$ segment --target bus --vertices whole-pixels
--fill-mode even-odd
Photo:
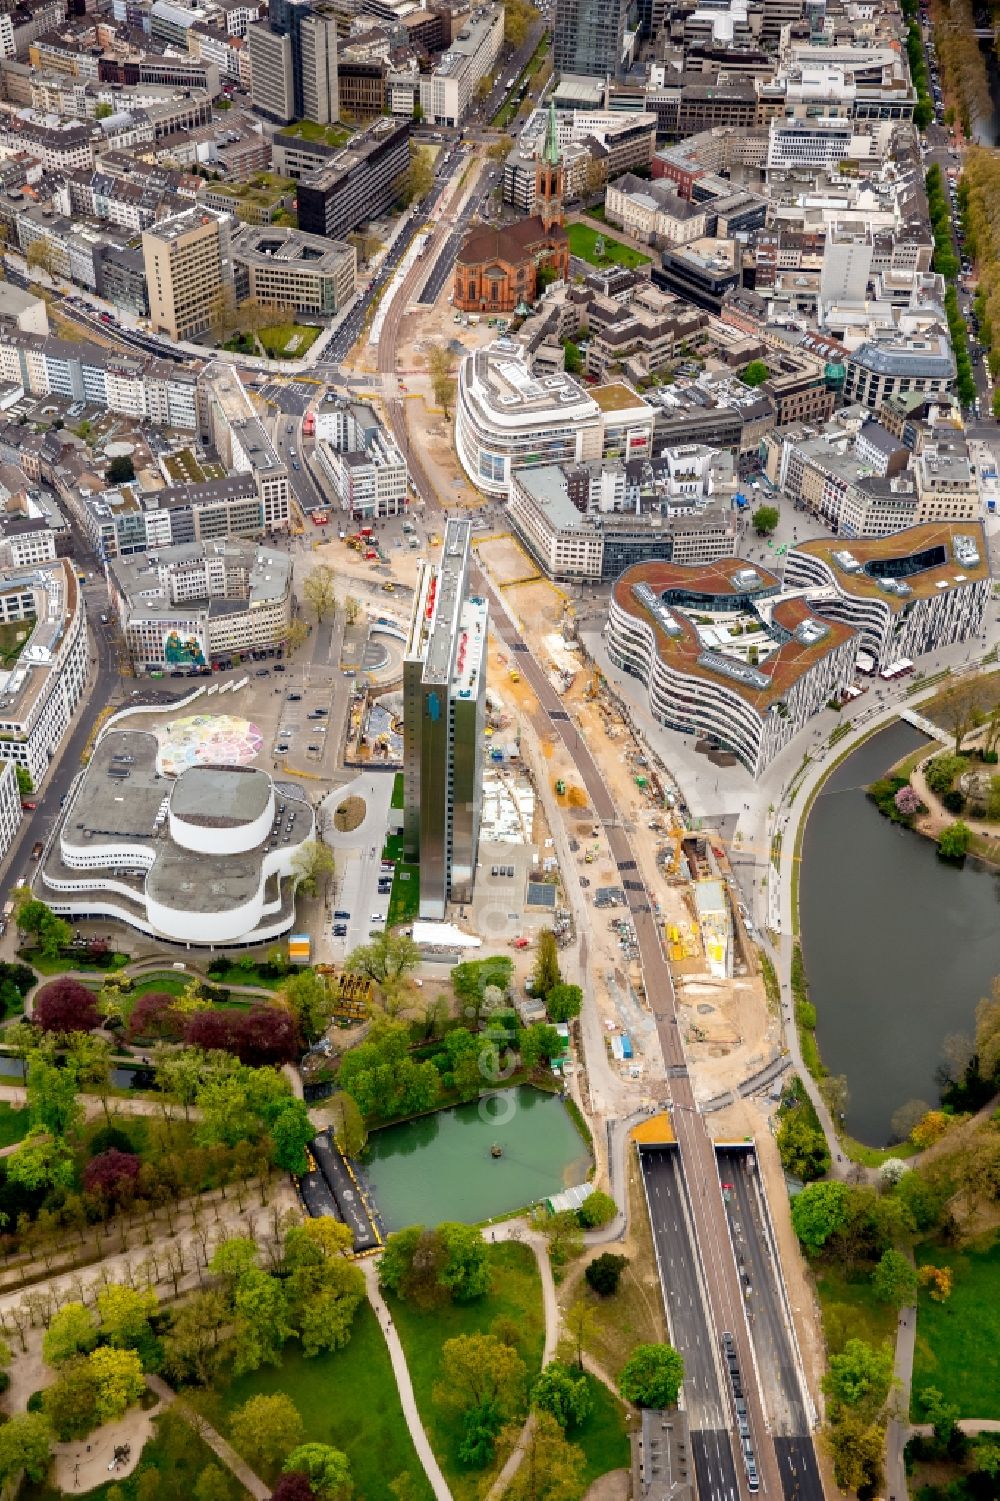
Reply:
[[[316,510],[311,513],[312,524],[317,527],[327,525],[329,520],[328,512],[321,510]]]
[[[306,413],[302,423],[302,435],[305,437],[312,437],[315,433],[315,413],[310,411]]]

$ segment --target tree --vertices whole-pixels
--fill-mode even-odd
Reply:
[[[920,1285],[927,1288],[930,1297],[935,1301],[941,1303],[946,1302],[951,1294],[953,1283],[953,1273],[950,1267],[939,1267],[929,1264],[923,1264],[918,1272]]]
[[[43,1358],[48,1365],[57,1368],[79,1355],[89,1353],[97,1343],[97,1330],[93,1316],[81,1302],[71,1302],[58,1311],[53,1317],[43,1338]]]
[[[971,840],[971,829],[961,820],[957,820],[943,829],[938,836],[937,845],[938,854],[943,859],[951,861],[961,861],[967,854]]]
[[[610,1223],[617,1215],[618,1209],[614,1199],[608,1194],[600,1190],[594,1190],[582,1203],[578,1212],[579,1223],[586,1229],[598,1228]]]
[[[753,522],[756,533],[760,536],[770,535],[775,531],[780,519],[780,514],[777,507],[764,505],[757,508],[753,514]]]
[[[532,975],[532,993],[546,1003],[551,991],[562,984],[558,958],[558,948],[553,930],[547,928],[541,930],[538,936],[537,949]]]
[[[551,1020],[558,1023],[566,1023],[578,1017],[582,1008],[583,994],[581,987],[574,984],[558,983],[550,989],[546,1002],[546,1009]]]
[[[230,1435],[234,1445],[252,1467],[272,1471],[303,1441],[302,1419],[290,1397],[283,1393],[254,1396],[234,1411],[230,1420]]]
[[[286,631],[285,640],[285,647],[286,653],[290,657],[308,640],[310,632],[308,626],[300,617],[296,616],[290,621]]]
[[[281,999],[296,1019],[303,1037],[313,1042],[325,1032],[333,1012],[333,1001],[325,977],[312,970],[304,970],[299,974],[290,974],[281,989]]]
[[[308,1476],[314,1495],[321,1501],[340,1501],[351,1493],[351,1484],[349,1464],[346,1454],[331,1446],[319,1443],[307,1443],[299,1446],[288,1456],[284,1467],[286,1471],[301,1472]]]
[[[454,356],[450,348],[444,343],[437,342],[429,344],[425,356],[425,361],[430,377],[434,399],[441,408],[446,419],[450,416],[450,409],[454,399],[456,388],[456,382],[453,374],[454,364]]]
[[[424,198],[431,190],[434,184],[434,162],[431,153],[415,141],[410,140],[410,165],[401,175],[396,186],[398,198],[404,206]]]
[[[741,379],[744,384],[752,388],[758,387],[768,379],[770,374],[768,366],[763,360],[756,359],[749,362],[741,374]]]
[[[858,1414],[848,1411],[839,1416],[838,1421],[830,1425],[825,1435],[833,1460],[835,1480],[839,1488],[873,1496],[880,1494],[883,1480],[883,1458],[885,1447],[885,1426],[879,1422],[867,1422]]]
[[[101,1021],[94,993],[80,982],[70,977],[61,977],[41,987],[34,997],[32,1017],[42,1031],[63,1034],[96,1029]]]
[[[345,616],[347,624],[352,625],[356,624],[359,617],[361,608],[359,600],[354,595],[348,595],[345,600],[344,604]]]
[[[539,11],[527,0],[508,0],[504,12],[504,40],[512,50],[516,51],[526,42],[531,27],[539,20]]]
[[[308,1165],[306,1149],[315,1136],[316,1129],[309,1117],[308,1110],[304,1102],[295,1098],[289,1098],[270,1114],[269,1130],[273,1145],[273,1162],[283,1171],[299,1175],[307,1171]]]
[[[505,1494],[509,1501],[574,1501],[584,1493],[585,1485],[586,1458],[580,1447],[569,1442],[554,1417],[547,1412],[537,1414],[535,1424],[524,1440],[523,1457]],[[513,1447],[521,1435],[515,1432],[505,1432],[501,1437],[504,1447]]]
[[[487,158],[496,163],[505,163],[515,143],[510,135],[503,134],[491,142],[486,151]]]
[[[490,1334],[471,1334],[458,1336],[445,1342],[441,1350],[440,1377],[434,1388],[434,1401],[449,1412],[460,1414],[489,1402],[502,1417],[512,1416],[523,1399],[526,1368],[517,1352]]]
[[[15,894],[15,919],[18,927],[23,933],[34,936],[38,950],[43,957],[51,959],[58,958],[61,950],[69,944],[73,935],[71,926],[56,915],[45,903],[31,898],[29,889],[23,886]],[[27,893],[26,899],[18,900],[19,892]]]
[[[52,1187],[67,1190],[72,1187],[75,1175],[75,1167],[72,1155],[65,1143],[43,1132],[31,1131],[7,1160],[7,1174],[9,1181],[31,1191]]]
[[[916,1303],[918,1283],[916,1271],[909,1260],[900,1252],[890,1247],[883,1254],[872,1275],[872,1283],[875,1296],[879,1301],[898,1308],[907,1307]]]
[[[598,1323],[595,1309],[591,1302],[584,1298],[579,1298],[567,1309],[564,1320],[567,1333],[573,1343],[577,1366],[582,1372],[584,1348],[587,1342],[592,1339],[598,1328]]]
[[[232,1488],[225,1472],[217,1465],[209,1463],[200,1471],[194,1489],[194,1501],[232,1501]]]
[[[849,1192],[847,1185],[837,1181],[811,1183],[791,1201],[792,1226],[808,1253],[817,1254],[831,1237],[846,1223]]]
[[[107,1346],[99,1346],[86,1357],[95,1383],[95,1410],[98,1423],[105,1423],[121,1417],[128,1407],[139,1400],[145,1388],[141,1362],[136,1350],[118,1349]]]
[[[368,944],[357,947],[347,956],[345,967],[349,972],[363,974],[378,984],[383,985],[389,980],[399,979],[416,967],[421,959],[420,949],[410,936],[400,933],[380,932]]]
[[[563,1050],[563,1041],[554,1026],[538,1023],[521,1030],[518,1036],[518,1047],[523,1067],[530,1072],[554,1058],[560,1056]]]
[[[914,1127],[927,1115],[931,1108],[925,1100],[913,1099],[898,1107],[891,1117],[890,1126],[892,1141],[904,1142],[908,1140]]]
[[[135,477],[134,464],[131,455],[119,455],[110,460],[106,473],[106,477],[110,485],[115,485],[132,482]]]
[[[263,1364],[278,1364],[283,1343],[295,1332],[289,1321],[285,1290],[278,1281],[259,1268],[251,1268],[239,1279],[233,1292],[232,1303],[234,1322],[234,1374],[239,1375],[258,1369]]]
[[[983,705],[981,684],[977,678],[958,681],[946,688],[936,699],[935,714],[942,726],[954,735],[955,746],[954,757],[960,757],[962,744],[966,736],[982,719]]]
[[[604,1252],[587,1265],[585,1272],[586,1281],[593,1291],[604,1297],[610,1296],[617,1292],[622,1273],[629,1263],[626,1257],[609,1252]]]
[[[591,1412],[593,1404],[587,1377],[581,1372],[577,1373],[558,1361],[552,1361],[544,1368],[535,1382],[531,1394],[531,1402],[534,1407],[551,1414],[564,1430],[577,1426],[584,1422]]]
[[[101,1335],[113,1348],[147,1351],[153,1337],[150,1322],[157,1312],[158,1302],[156,1293],[151,1289],[138,1290],[123,1284],[109,1283],[98,1291],[97,1300],[101,1323]]]
[[[63,1364],[56,1382],[44,1389],[42,1400],[43,1411],[49,1422],[57,1439],[63,1442],[84,1437],[97,1423],[97,1406],[96,1377],[87,1357],[80,1355]]]
[[[320,885],[324,884],[334,877],[335,869],[335,857],[332,849],[322,839],[312,839],[301,844],[292,859],[294,887],[296,891],[312,897],[316,896]]]
[[[271,1495],[271,1501],[315,1501],[315,1494],[307,1474],[300,1471],[293,1471],[282,1474]]]
[[[330,1100],[329,1107],[336,1144],[342,1155],[348,1158],[356,1158],[360,1156],[366,1144],[368,1135],[362,1114],[353,1096],[341,1090]]]
[[[336,591],[336,577],[334,571],[329,565],[321,564],[311,569],[303,581],[303,596],[315,613],[318,621],[322,622],[327,615],[335,614],[337,606]]]
[[[441,1285],[446,1288],[455,1302],[468,1302],[484,1296],[490,1289],[491,1273],[486,1244],[481,1231],[474,1227],[456,1222],[443,1222],[436,1227],[445,1253],[440,1275]]]
[[[25,259],[28,269],[39,269],[51,276],[57,275],[59,256],[51,242],[46,239],[40,238],[31,242],[25,252]]]
[[[637,1406],[659,1409],[675,1406],[684,1375],[684,1358],[670,1345],[665,1343],[653,1344],[637,1345],[620,1373],[618,1384],[621,1397]]]
[[[379,1267],[380,1285],[421,1306],[432,1306],[449,1297],[456,1302],[467,1302],[483,1296],[489,1289],[491,1277],[486,1245],[481,1232],[473,1227],[453,1222],[444,1222],[432,1230],[416,1226],[389,1235]]]
[[[49,1423],[43,1413],[28,1413],[12,1415],[0,1428],[0,1483],[6,1485],[23,1471],[31,1482],[38,1483],[44,1480],[50,1460],[52,1433]]]
[[[204,1386],[211,1385],[220,1368],[225,1346],[229,1337],[224,1331],[228,1321],[228,1310],[225,1296],[221,1289],[212,1288],[201,1292],[179,1304],[173,1309],[169,1331],[164,1338],[164,1368],[174,1381],[184,1383],[192,1382]]]
[[[828,1171],[830,1164],[829,1148],[822,1130],[813,1124],[809,1116],[803,1110],[791,1110],[782,1117],[776,1135],[776,1139],[782,1164],[786,1171],[806,1183],[821,1177]]]
[[[134,1196],[141,1168],[141,1160],[135,1153],[125,1153],[113,1148],[92,1158],[86,1165],[84,1171],[84,1185],[88,1193],[102,1196],[109,1204],[117,1204]]]
[[[75,1134],[83,1120],[83,1109],[77,1096],[77,1075],[72,1067],[62,1068],[36,1052],[28,1060],[26,1087],[29,1121],[32,1128],[60,1138]]]
[[[833,1402],[855,1410],[868,1421],[874,1420],[886,1404],[893,1377],[894,1358],[892,1348],[888,1343],[876,1348],[862,1339],[852,1338],[847,1341],[842,1352],[829,1355],[828,1370],[822,1381],[823,1390]]]

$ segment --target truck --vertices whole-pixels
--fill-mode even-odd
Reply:
[[[38,840],[34,844],[31,851],[31,860],[38,860],[42,852],[44,846],[42,840]]]

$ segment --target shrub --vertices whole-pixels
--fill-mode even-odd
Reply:
[[[921,811],[923,806],[918,795],[912,787],[908,785],[899,789],[895,795],[894,802],[899,813],[905,817],[911,818]]]
[[[961,790],[956,787],[945,792],[942,797],[942,803],[946,810],[956,815],[961,814],[965,807],[966,801],[965,796]]]
[[[89,1148],[92,1157],[95,1158],[113,1149],[120,1153],[134,1153],[134,1143],[125,1130],[118,1126],[103,1126],[91,1138]]]
[[[596,1189],[582,1203],[577,1213],[581,1225],[586,1229],[599,1227],[608,1224],[617,1215],[617,1206],[611,1195]]]
[[[44,1032],[65,1033],[90,1031],[99,1026],[101,1022],[94,993],[80,982],[69,977],[63,977],[43,986],[36,995],[33,1010],[34,1020]]]
[[[971,832],[967,825],[959,820],[953,823],[942,830],[938,837],[937,845],[939,854],[942,859],[953,861],[961,861],[967,853],[971,839]]]
[[[302,1047],[296,1019],[286,1008],[261,1003],[244,1012],[200,1011],[188,1016],[184,1030],[184,1041],[187,1046],[233,1053],[249,1066],[262,1066],[287,1062],[299,1056]]]
[[[949,753],[943,753],[934,757],[926,766],[925,775],[930,790],[940,796],[950,789],[957,778],[967,766],[967,758]]]
[[[628,1263],[627,1257],[604,1251],[586,1267],[585,1278],[592,1290],[602,1296],[610,1296],[616,1292],[623,1272]]]

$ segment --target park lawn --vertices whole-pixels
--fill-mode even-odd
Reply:
[[[150,973],[136,978],[132,990],[128,993],[133,998],[151,992],[161,993],[179,997],[183,994],[188,985],[197,976],[181,971],[164,971]]]
[[[816,1281],[827,1348],[833,1353],[840,1353],[848,1339],[859,1338],[875,1345],[894,1338],[897,1317],[894,1309],[877,1301],[872,1290],[870,1274],[861,1273],[852,1277],[847,1275],[841,1266],[824,1263],[816,1269]]]
[[[596,266],[621,265],[631,270],[649,263],[650,257],[607,234],[581,223],[572,223],[567,228],[570,253]],[[604,240],[604,253],[599,257],[595,248],[598,237]]]
[[[6,1102],[0,1102],[0,1148],[7,1147],[21,1141],[27,1133],[29,1126],[29,1114],[26,1108],[17,1108]]]
[[[260,330],[258,334],[259,342],[271,358],[299,358],[305,354],[318,337],[320,330],[317,326],[293,324],[277,324]]]
[[[402,772],[397,772],[394,777],[393,788],[390,807],[394,810],[403,810],[405,801],[405,797],[404,776]]]
[[[275,990],[281,988],[287,977],[277,977],[263,976],[255,966],[245,967],[237,963],[228,965],[224,971],[215,971],[207,976],[207,983],[223,987],[240,985],[251,986]]]
[[[587,1463],[585,1482],[588,1486],[596,1479],[612,1470],[629,1468],[630,1452],[625,1407],[599,1379],[587,1373],[586,1378],[591,1394],[593,1405],[591,1414],[579,1429],[572,1429],[567,1437],[584,1451]]]
[[[511,1319],[521,1331],[520,1353],[527,1366],[529,1381],[540,1371],[544,1340],[544,1320],[540,1279],[534,1255],[528,1246],[509,1242],[488,1246],[494,1276],[491,1294],[470,1304],[449,1304],[433,1310],[420,1310],[391,1295],[387,1298],[405,1352],[417,1405],[431,1444],[456,1501],[473,1501],[486,1472],[461,1465],[457,1453],[462,1434],[462,1422],[441,1410],[434,1401],[433,1389],[439,1375],[441,1349],[447,1340],[464,1334],[487,1333],[497,1318]]]
[[[146,1443],[139,1463],[131,1475],[116,1482],[112,1480],[86,1492],[70,1491],[71,1495],[84,1497],[88,1501],[107,1501],[113,1485],[126,1501],[135,1501],[140,1474],[155,1469],[159,1478],[158,1496],[170,1501],[174,1498],[191,1498],[202,1470],[211,1464],[219,1470],[221,1465],[207,1445],[190,1426],[173,1416],[165,1427],[163,1419],[156,1419],[154,1436]],[[18,1493],[22,1501],[59,1501],[66,1493],[46,1484],[38,1485],[25,1484]],[[229,1483],[231,1501],[249,1501],[248,1494],[227,1469],[225,1473]]]
[[[919,1394],[926,1387],[938,1388],[946,1402],[956,1405],[962,1418],[1000,1419],[1000,1383],[997,1379],[997,1350],[1000,1343],[1000,1240],[961,1252],[930,1246],[917,1248],[917,1266],[928,1263],[953,1269],[953,1291],[945,1303],[934,1302],[924,1289],[919,1295],[912,1389],[915,1411]]]
[[[365,1300],[357,1310],[349,1343],[341,1350],[306,1359],[295,1344],[287,1346],[279,1367],[265,1367],[235,1380],[219,1394],[222,1411],[218,1424],[228,1433],[228,1416],[252,1396],[284,1393],[290,1397],[302,1418],[306,1441],[332,1445],[348,1455],[355,1496],[371,1501],[393,1501],[389,1483],[404,1471],[413,1477],[413,1501],[432,1501],[432,1493],[410,1439],[384,1338],[370,1304]],[[211,1422],[217,1421],[211,1400],[208,1409]]]
[[[59,956],[52,958],[43,955],[36,949],[25,947],[18,950],[18,957],[45,977],[75,971],[92,971],[97,976],[114,973],[125,967],[130,960],[127,954],[116,952],[111,957],[111,963],[99,964],[89,960],[82,954],[71,957]]]

